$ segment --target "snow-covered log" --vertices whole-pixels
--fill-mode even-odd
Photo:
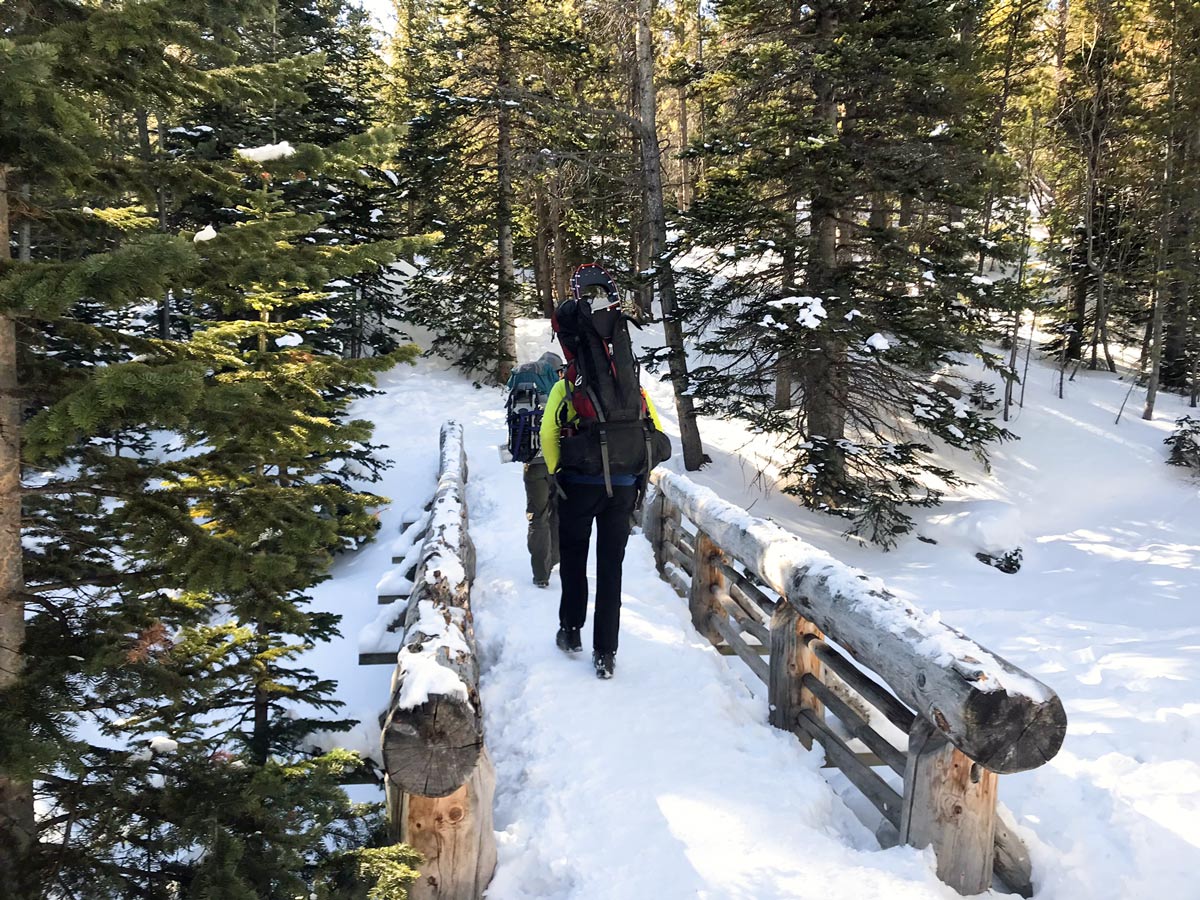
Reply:
[[[474,574],[474,550],[468,534],[465,495],[467,468],[461,425],[448,421],[441,430],[441,455],[438,486],[430,510],[430,518],[404,620],[403,632],[382,739],[383,762],[390,784],[408,793],[431,798],[446,797],[461,788],[477,766],[483,744],[482,716],[478,690],[478,667],[469,600],[470,585]]]
[[[682,476],[659,468],[651,476],[660,493],[728,554],[740,561],[862,664],[876,672],[902,700],[973,761],[997,773],[1019,772],[1042,765],[1058,752],[1066,732],[1066,715],[1060,699],[1049,687],[938,620],[889,593],[882,584],[797,538],[774,523],[759,519]]]

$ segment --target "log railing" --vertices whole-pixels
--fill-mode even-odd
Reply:
[[[773,523],[756,518],[682,476],[659,468],[650,475],[653,486],[644,508],[643,530],[653,547],[659,572],[688,602],[694,626],[725,654],[738,656],[767,689],[770,724],[795,733],[806,746],[820,742],[829,765],[836,766],[882,815],[881,840],[935,848],[938,876],[962,894],[980,893],[992,887],[993,876],[1025,897],[1032,894],[1030,862],[1022,842],[997,808],[997,775],[1039,767],[1056,754],[1065,736],[1066,718],[1061,701],[1049,687],[963,635],[894,596],[861,573],[834,560]],[[881,777],[876,768],[891,769],[895,776]]]
[[[497,861],[492,812],[496,776],[483,742],[482,712],[478,688],[479,674],[469,594],[474,575],[475,553],[469,534],[465,496],[467,465],[461,424],[448,421],[442,428],[438,486],[423,522],[410,525],[425,532],[414,570],[402,559],[408,597],[398,596],[397,629],[400,633],[388,709],[383,719],[382,747],[389,822],[393,839],[406,842],[424,855],[420,879],[408,891],[414,900],[479,900],[490,881]]]

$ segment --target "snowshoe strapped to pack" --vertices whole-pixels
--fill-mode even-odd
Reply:
[[[544,389],[538,378],[537,363],[527,363],[515,369],[510,391],[506,403],[506,417],[508,433],[508,450],[513,461],[527,463],[532,461],[541,454],[540,429],[545,401]]]
[[[628,330],[629,319],[620,309],[616,284],[602,267],[593,263],[580,266],[572,278],[572,297],[559,305],[552,322],[568,363],[565,378],[569,402],[579,419],[568,425],[565,406],[558,423],[562,428],[561,469],[591,476],[603,475],[608,495],[612,496],[612,475],[644,477],[653,466],[671,456],[669,440],[654,428],[639,384],[639,368]]]

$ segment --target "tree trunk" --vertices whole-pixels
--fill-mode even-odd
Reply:
[[[1192,123],[1188,133],[1181,136],[1177,148],[1179,164],[1172,176],[1172,184],[1176,190],[1185,190],[1184,196],[1174,196],[1176,207],[1169,234],[1170,250],[1164,266],[1173,274],[1167,295],[1168,301],[1164,314],[1162,341],[1161,385],[1181,391],[1187,386],[1190,365],[1189,356],[1189,334],[1195,313],[1193,294],[1197,283],[1196,228],[1200,186],[1200,124]]]
[[[841,503],[837,490],[846,480],[845,455],[838,443],[845,435],[847,392],[845,343],[832,333],[817,329],[814,333],[815,346],[803,361],[803,373],[807,437],[825,439],[821,457],[823,468],[814,500],[824,501],[836,509]],[[810,199],[810,246],[807,278],[808,290],[813,296],[824,298],[837,291],[836,282],[838,263],[838,199],[830,193],[830,185],[820,184],[813,189]],[[815,131],[832,140],[837,140],[838,108],[835,85],[829,75],[819,71],[813,78]],[[831,3],[822,3],[818,9],[816,27],[819,42],[826,47],[832,44],[838,27],[837,12]]]
[[[512,189],[511,112],[506,101],[510,99],[511,87],[512,46],[507,24],[502,24],[499,39],[497,166],[498,194],[497,203],[498,279],[498,339],[497,380],[502,384],[507,382],[516,358],[515,321],[516,291],[512,223]],[[511,10],[506,9],[503,14],[511,16]]]
[[[678,90],[679,121],[680,139],[680,163],[681,179],[679,201],[680,208],[686,210],[690,208],[692,201],[691,170],[690,162],[686,155],[689,139],[687,89],[686,85],[681,85]]]
[[[1162,205],[1159,224],[1159,239],[1156,251],[1156,268],[1154,280],[1150,362],[1146,399],[1143,415],[1143,420],[1152,420],[1158,391],[1163,357],[1164,309],[1168,301],[1168,289],[1166,272],[1168,249],[1174,235],[1173,219],[1175,182],[1173,177],[1177,144],[1176,104],[1177,98],[1175,20],[1172,16],[1168,81],[1168,120],[1171,124],[1163,171],[1162,190]]]
[[[796,205],[795,198],[789,194],[786,200],[789,232],[787,242],[782,250],[781,294],[786,297],[793,294],[796,284]],[[786,410],[792,408],[795,368],[795,360],[791,358],[786,347],[781,347],[776,360],[775,383],[775,409]]]
[[[549,208],[544,180],[537,179],[535,183],[534,206],[534,246],[533,263],[535,283],[542,310],[546,318],[551,318],[555,309],[552,265],[550,260],[552,236],[549,219]]]
[[[1071,330],[1067,336],[1065,352],[1065,359],[1076,360],[1082,359],[1083,353],[1083,336],[1086,325],[1087,303],[1087,279],[1088,273],[1085,266],[1081,265],[1076,267],[1075,277],[1071,286],[1073,296],[1072,315],[1069,323]]]
[[[664,328],[669,352],[669,369],[673,385],[686,470],[696,471],[709,461],[701,443],[693,400],[689,393],[688,374],[682,327],[676,307],[675,281],[671,261],[665,257],[667,241],[660,154],[657,134],[653,50],[651,35],[652,0],[637,0],[636,50],[640,121],[640,140],[644,205],[647,218],[651,263],[656,272],[659,286]]]
[[[21,533],[20,452],[21,407],[18,395],[17,350],[14,318],[0,314],[0,673],[0,698],[18,683],[24,667],[23,647],[25,635]],[[36,838],[31,784],[0,771],[0,883],[5,885],[14,900],[35,896],[34,890],[24,883],[25,861]],[[9,167],[0,162],[0,263],[11,259],[11,237],[8,194]],[[12,707],[7,700],[0,699],[0,703]]]
[[[25,181],[19,189],[22,210],[18,235],[18,260],[26,264],[31,261],[32,232],[31,227],[31,185]]]
[[[570,281],[572,273],[571,256],[563,223],[561,191],[561,182],[556,178],[549,196],[549,224],[551,239],[553,284],[559,303],[570,296]]]

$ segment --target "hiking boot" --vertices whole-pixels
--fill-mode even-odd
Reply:
[[[568,653],[576,653],[582,651],[580,629],[562,626],[559,629],[556,636],[556,643],[559,649]]]
[[[615,666],[615,652],[594,652],[593,657],[593,662],[597,677],[601,679],[609,679],[613,677]]]

